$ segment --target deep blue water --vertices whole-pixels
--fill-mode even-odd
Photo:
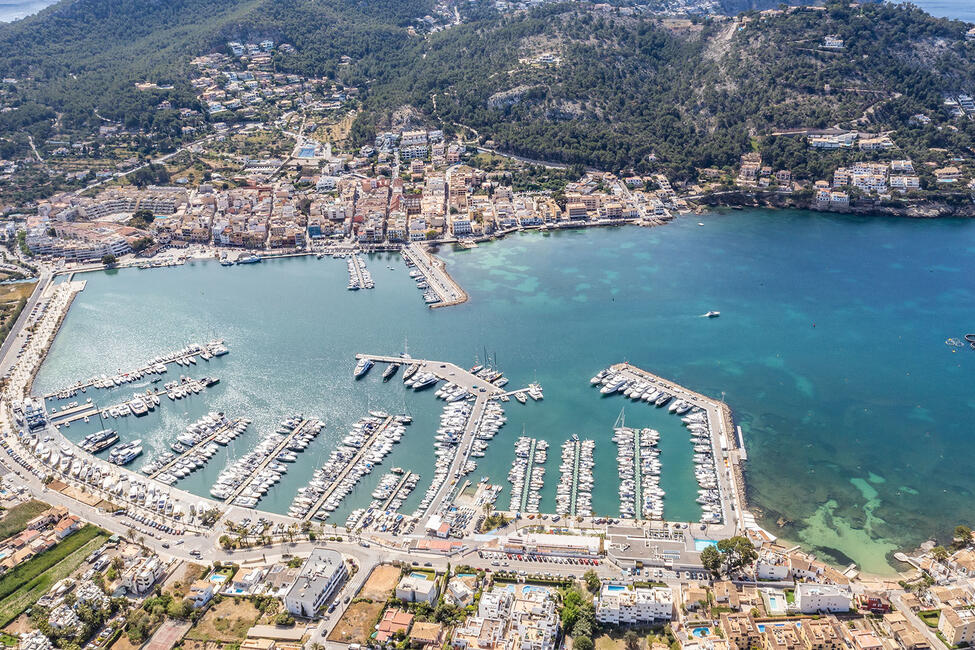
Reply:
[[[407,342],[412,355],[471,365],[488,350],[516,387],[537,379],[546,389],[543,403],[508,404],[509,421],[475,472],[503,483],[513,456],[513,441],[523,431],[552,441],[542,509],[552,509],[560,443],[575,432],[597,441],[595,509],[608,515],[618,508],[611,426],[624,405],[627,423],[661,430],[667,515],[675,520],[698,517],[686,434],[674,416],[618,398],[601,398],[587,381],[599,368],[625,360],[728,402],[746,434],[750,499],[771,531],[872,571],[886,570],[885,553],[948,530],[975,515],[968,459],[975,451],[971,423],[975,408],[975,351],[950,347],[944,341],[975,330],[975,221],[866,219],[787,211],[743,211],[686,218],[664,227],[522,234],[468,251],[441,250],[451,272],[472,296],[468,304],[441,310],[426,309],[398,257],[374,257],[368,262],[378,285],[374,291],[347,292],[344,261],[302,258],[227,269],[208,262],[171,269],[90,274],[37,381],[40,392],[123,367],[194,340],[225,337],[232,352],[209,368],[224,380],[206,396],[178,406],[165,400],[160,414],[121,424],[125,437],[142,437],[161,450],[175,431],[208,409],[254,418],[251,434],[180,485],[204,494],[217,470],[287,413],[298,411],[326,418],[326,432],[260,507],[281,511],[351,422],[371,408],[410,411],[417,419],[388,462],[430,475],[432,438],[441,404],[428,393],[406,393],[398,380],[383,385],[376,371],[357,384],[350,379],[354,352],[399,353]],[[348,501],[348,508],[368,502],[376,473]],[[711,308],[723,312],[718,320],[700,317]]]

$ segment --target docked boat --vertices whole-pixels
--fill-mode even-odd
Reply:
[[[261,257],[257,255],[248,255],[237,260],[236,264],[251,264],[258,263],[262,261]]]
[[[400,363],[390,363],[387,367],[383,373],[382,377],[384,382],[389,381],[396,373],[399,369],[401,365]]]
[[[370,370],[374,363],[371,359],[365,358],[361,358],[357,363],[354,370],[354,378],[358,379],[362,377]]]
[[[86,436],[79,445],[80,448],[89,453],[95,454],[114,445],[119,439],[117,432],[111,429],[105,429]]]

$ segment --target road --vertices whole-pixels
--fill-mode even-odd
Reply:
[[[10,370],[17,358],[17,353],[25,340],[27,333],[25,329],[25,325],[30,314],[39,301],[45,290],[51,281],[52,275],[47,271],[43,271],[34,290],[21,313],[0,348],[0,376],[5,376]]]

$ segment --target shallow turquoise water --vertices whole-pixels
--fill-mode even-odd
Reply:
[[[728,402],[746,433],[750,498],[772,531],[869,570],[887,570],[884,554],[971,519],[973,480],[968,472],[974,406],[975,352],[946,346],[945,339],[975,331],[975,223],[967,221],[871,220],[797,212],[743,211],[688,218],[658,229],[627,228],[520,235],[468,251],[440,251],[453,274],[472,297],[464,306],[428,311],[397,257],[370,257],[376,290],[347,292],[344,261],[301,258],[226,269],[210,262],[169,269],[90,274],[37,381],[41,393],[93,374],[127,368],[155,354],[217,336],[227,339],[232,353],[193,374],[216,373],[223,381],[204,396],[174,404],[165,399],[161,413],[120,422],[124,438],[139,435],[161,450],[176,431],[207,409],[254,418],[249,434],[179,486],[204,494],[229,455],[244,453],[258,436],[292,411],[324,417],[328,427],[260,507],[284,512],[293,494],[355,419],[371,408],[410,411],[416,420],[385,464],[432,473],[432,437],[442,405],[431,393],[406,393],[399,378],[384,385],[375,369],[361,382],[351,381],[354,352],[399,353],[407,340],[411,355],[471,365],[488,350],[515,387],[537,379],[546,389],[543,403],[507,404],[508,422],[474,472],[504,482],[513,454],[513,440],[522,433],[551,440],[542,507],[553,509],[560,443],[574,433],[597,439],[594,507],[599,513],[614,514],[618,506],[612,425],[624,406],[627,424],[660,429],[667,518],[697,519],[688,437],[674,415],[617,397],[603,398],[587,382],[594,371],[623,359]],[[375,471],[347,501],[347,509],[366,502],[379,477]],[[718,320],[700,317],[711,308],[723,312]],[[72,427],[68,435],[81,437],[84,428]]]

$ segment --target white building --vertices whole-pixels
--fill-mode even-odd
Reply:
[[[756,562],[755,569],[756,577],[760,580],[784,580],[788,578],[790,572],[788,559],[780,554],[774,553],[765,553],[759,557]]]
[[[317,548],[304,563],[298,577],[285,596],[284,601],[286,608],[292,615],[312,617],[337,588],[347,575],[347,570],[340,553],[324,548]]]
[[[810,583],[799,583],[795,591],[795,601],[796,607],[801,613],[808,614],[820,612],[845,612],[851,609],[852,596],[849,589],[840,586]]]
[[[399,583],[396,588],[396,598],[408,602],[425,602],[431,604],[435,602],[438,592],[435,580],[431,580],[424,577],[415,577],[411,575],[406,575]]]
[[[136,564],[124,571],[120,584],[128,591],[138,595],[148,592],[152,586],[164,573],[165,567],[157,556],[141,557]]]
[[[665,587],[643,588],[630,588],[622,585],[604,584],[596,608],[596,620],[604,624],[632,624],[671,620],[673,612],[673,594],[671,589]]]

